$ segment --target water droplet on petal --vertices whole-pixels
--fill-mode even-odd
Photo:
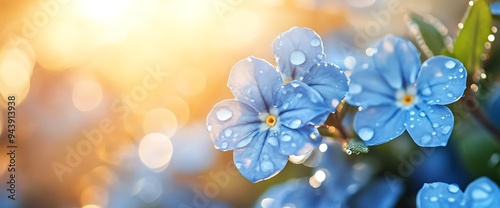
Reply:
[[[274,166],[272,162],[268,161],[264,161],[259,165],[261,166],[261,170],[264,172],[268,172],[274,169]]]
[[[358,133],[358,134],[362,140],[367,141],[371,139],[372,139],[372,138],[374,134],[374,130],[368,127],[364,127],[366,128],[361,128]]]
[[[302,123],[303,122],[299,119],[295,119],[297,120],[292,121],[289,126],[291,128],[295,129],[299,127]]]
[[[267,140],[267,142],[273,146],[277,146],[278,145],[278,141],[276,137],[269,137]]]
[[[237,143],[236,146],[237,148],[241,148],[246,146],[251,142],[252,138],[253,137],[250,137],[246,138]]]
[[[207,130],[210,131],[212,130],[212,125],[207,125]]]
[[[415,115],[415,111],[410,111],[410,115],[413,115],[411,116]]]
[[[294,50],[290,55],[290,62],[295,65],[299,65],[304,63],[306,61],[306,57],[304,53],[304,52],[298,50]]]
[[[433,123],[433,128],[435,128],[439,127],[439,124],[437,123]]]
[[[459,71],[461,73],[465,70],[462,68],[460,68]]]
[[[252,89],[251,87],[247,87],[245,90],[246,93],[249,94],[251,93]]]
[[[453,61],[450,60],[446,62],[445,65],[447,68],[451,69],[455,67],[456,63]]]
[[[289,135],[285,134],[286,135],[282,135],[280,139],[282,139],[280,140],[286,142],[291,140],[293,138]]]
[[[435,196],[434,196],[430,198],[430,201],[435,202],[439,199]]]
[[[432,137],[430,135],[426,134],[423,136],[422,136],[421,140],[422,144],[428,144],[431,140]]]
[[[249,62],[252,62],[252,60],[249,56],[246,60]]]
[[[421,112],[418,114],[422,117],[425,117],[426,116],[425,112]]]
[[[314,38],[313,40],[312,38],[310,45],[311,43],[311,46],[315,47],[320,45],[321,42],[320,41],[318,38]]]
[[[225,142],[222,142],[220,147],[223,149],[226,149],[228,146],[228,142],[224,141]]]
[[[452,193],[457,193],[459,191],[459,187],[458,186],[454,184],[450,184],[449,186],[448,184],[448,191],[450,191]]]
[[[337,99],[333,99],[331,103],[334,108],[336,108],[339,104],[339,100]]]
[[[452,203],[453,202],[455,201],[455,198],[451,197],[450,198],[449,196],[448,201]]]
[[[310,134],[309,137],[314,140],[317,138],[316,134],[314,132]]]
[[[294,82],[292,82],[291,85],[292,87],[296,88],[300,86],[298,83]]]
[[[349,87],[349,93],[352,95],[359,94],[362,90],[362,86],[358,84],[352,83]]]
[[[476,189],[472,191],[472,197],[475,199],[484,199],[488,197],[490,195],[484,191],[480,189]]]
[[[426,89],[425,87],[422,91],[422,95],[428,96],[432,94],[432,92],[430,88],[428,86]]]
[[[284,107],[282,108],[286,110],[289,106],[289,103],[284,103],[282,107]]]
[[[230,137],[232,133],[232,130],[231,129],[227,129],[224,131],[224,134],[226,137]]]
[[[216,117],[221,121],[225,121],[231,118],[232,116],[232,111],[228,108],[223,108],[216,112]]]
[[[239,170],[241,168],[243,164],[239,162],[236,162],[235,165]]]
[[[451,128],[451,126],[445,126],[444,128],[443,126],[442,133],[444,134],[448,134],[450,132]]]
[[[296,98],[300,98],[304,95],[302,93],[298,93],[297,95],[296,93]]]

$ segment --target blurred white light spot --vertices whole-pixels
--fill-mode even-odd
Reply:
[[[356,59],[352,56],[347,56],[344,60],[344,64],[346,67],[346,68],[351,70],[355,67],[356,63]]]
[[[101,86],[97,82],[93,80],[84,80],[80,81],[74,85],[72,95],[72,100],[75,107],[79,110],[85,112],[93,110],[99,106],[102,101],[103,94]]]
[[[169,137],[159,133],[152,133],[145,136],[141,141],[138,149],[140,158],[144,165],[152,169],[157,169],[162,167],[167,166],[172,156],[173,151],[173,147]]]
[[[373,56],[376,50],[373,48],[367,48],[365,51],[366,55],[369,56]]]
[[[469,5],[472,6],[474,5],[474,1],[470,0],[472,1],[469,1]]]
[[[463,28],[463,23],[458,23],[458,28],[461,29]]]
[[[75,2],[75,6],[80,14],[86,17],[93,19],[97,21],[107,21],[119,19],[120,17],[124,16],[127,11],[131,8],[131,0],[78,0]]]
[[[497,31],[497,27],[496,26],[492,26],[492,28],[491,29],[493,33],[496,33]]]
[[[328,145],[324,143],[323,143],[319,145],[319,150],[322,152],[326,152],[328,148]]]
[[[163,108],[157,108],[149,111],[145,116],[143,122],[143,129],[145,134],[152,133],[161,133],[169,137],[173,136],[177,129],[177,119],[174,113],[167,109]]]
[[[167,15],[173,15],[174,19],[183,25],[190,26],[203,21],[209,16],[210,9],[210,4],[204,3],[207,1],[199,0],[174,0],[169,3],[168,8],[169,6],[169,11],[166,11]]]
[[[92,204],[89,204],[82,206],[82,208],[102,208],[100,206]]]
[[[375,0],[347,0],[347,3],[352,6],[355,7],[359,8],[363,8],[368,7],[372,5],[377,1]]]
[[[206,77],[204,73],[200,70],[192,68],[186,68],[188,69],[181,70],[177,76],[176,81],[176,87],[178,91],[182,94],[186,96],[193,96],[198,94],[202,92],[205,87],[206,83]]]
[[[321,186],[321,182],[318,181],[315,176],[313,176],[309,178],[309,183],[311,187],[316,188],[320,187]]]
[[[308,159],[312,152],[312,151],[304,155],[297,155],[299,156],[294,155],[290,155],[289,157],[289,161],[295,164],[300,164],[304,162]]]
[[[322,182],[326,179],[326,174],[323,170],[319,170],[315,172],[314,176],[317,181],[321,183]]]
[[[492,34],[491,33],[488,37],[488,39],[491,43],[492,42],[495,40],[495,36]]]
[[[275,199],[269,198],[264,198],[261,202],[261,204],[262,208],[271,208],[273,204],[274,200]]]
[[[2,93],[17,94],[21,91],[25,89],[28,84],[29,86],[30,77],[29,70],[23,64],[13,60],[2,60],[0,64],[0,78],[1,76],[0,84]]]
[[[144,177],[137,181],[137,182],[134,187],[134,193],[136,193],[144,202],[149,203],[153,202],[158,199],[161,195],[163,191],[162,183],[156,179],[152,177]]]

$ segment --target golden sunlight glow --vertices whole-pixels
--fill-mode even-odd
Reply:
[[[81,207],[84,208],[102,208],[100,206],[92,204],[88,204],[84,206]]]
[[[145,136],[141,141],[138,150],[139,156],[142,162],[146,166],[151,169],[158,169],[167,166],[172,156],[173,150],[173,146],[170,140],[170,138],[160,133],[152,133]]]
[[[262,20],[257,13],[251,10],[246,9],[242,9],[234,12],[228,15],[225,21],[225,28],[226,36],[228,41],[227,45],[233,45],[237,47],[243,45],[248,44],[255,40],[259,34],[262,28]]]
[[[206,83],[206,77],[204,73],[200,70],[195,68],[188,68],[181,70],[177,76],[175,83],[176,83],[177,90],[182,94],[186,96],[194,96],[200,93],[204,90]]]
[[[143,129],[146,134],[151,133],[161,133],[169,137],[173,136],[177,129],[177,119],[174,113],[168,109],[162,108],[157,108],[152,110],[151,110],[145,115],[143,125]]]
[[[178,129],[182,127],[186,124],[189,119],[190,115],[190,111],[188,103],[185,100],[178,96],[172,95],[166,95],[168,96],[164,96],[163,103],[164,101],[164,106],[169,109],[174,113],[176,118],[177,118],[177,123]]]
[[[102,103],[103,94],[101,86],[97,82],[93,80],[84,80],[76,83],[73,88],[72,96],[72,100],[75,107],[82,112],[86,112],[91,111],[98,107]]]
[[[212,8],[210,2],[205,0],[174,0],[169,3],[168,8],[165,12],[167,18],[171,17],[177,22],[184,26],[192,26],[200,23],[206,20],[210,13]]]
[[[75,7],[78,8],[81,15],[100,21],[112,21],[121,17],[126,14],[127,11],[129,11],[132,5],[132,0],[77,0],[75,3]]]
[[[81,194],[80,199],[81,204],[93,204],[91,205],[87,205],[84,207],[90,206],[94,206],[98,207],[103,206],[101,207],[106,207],[107,204],[109,199],[108,198],[108,192],[105,188],[97,186],[91,185],[84,189],[83,193]],[[96,205],[101,205],[99,206]]]

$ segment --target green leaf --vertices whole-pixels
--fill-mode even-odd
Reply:
[[[343,146],[344,151],[349,155],[353,154],[351,153],[358,154],[362,153],[364,154],[368,153],[369,149],[368,148],[364,143],[364,142],[360,140],[355,138],[350,138],[352,139],[348,139],[348,140]]]
[[[446,39],[450,39],[447,35],[448,32],[445,26],[436,18],[430,15],[422,16],[415,13],[411,13],[407,16],[408,22],[407,26],[415,38],[421,50],[427,57],[431,57],[435,55],[440,55],[449,51],[446,43]]]
[[[481,65],[481,55],[485,49],[485,44],[488,40],[488,36],[491,34],[492,20],[490,9],[486,0],[476,0],[466,13],[465,20],[463,23],[463,27],[456,38],[453,55],[463,63],[469,72],[475,72]]]

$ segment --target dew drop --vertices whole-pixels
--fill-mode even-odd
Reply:
[[[236,146],[237,148],[241,148],[246,146],[251,142],[252,138],[253,137],[250,137],[246,138],[237,143]]]
[[[455,201],[455,198],[451,197],[450,198],[449,196],[448,201],[452,203],[453,202]]]
[[[232,111],[228,108],[223,108],[216,112],[216,117],[217,115],[218,120],[223,121],[225,121],[231,118],[232,116]]]
[[[304,52],[298,50],[294,50],[290,55],[290,62],[294,65],[298,65],[302,64],[306,61],[306,57],[304,53]]]
[[[448,134],[450,132],[451,128],[451,126],[447,126],[443,127],[443,128],[441,133],[446,134]]]
[[[411,116],[415,115],[415,111],[410,111],[410,115],[413,115]]]
[[[296,93],[296,98],[300,98],[304,95],[302,93],[298,93],[297,95]]]
[[[421,140],[422,144],[428,144],[431,140],[432,137],[430,135],[426,134],[423,136],[422,136]]]
[[[301,124],[303,122],[299,119],[297,119],[293,121],[289,124],[289,127],[295,129],[299,127]]]
[[[461,73],[465,70],[462,68],[460,68],[459,71]]]
[[[261,166],[261,170],[264,172],[268,172],[274,169],[274,166],[272,162],[268,161],[264,161],[259,165]]]
[[[207,125],[207,130],[210,131],[212,130],[212,125]]]
[[[439,199],[435,196],[434,196],[430,198],[430,201],[435,202]]]
[[[246,60],[249,62],[252,62],[252,60],[249,56]]]
[[[339,104],[339,100],[337,99],[333,99],[331,103],[334,108],[336,108]]]
[[[245,90],[246,93],[249,94],[251,93],[252,89],[251,87],[247,87]]]
[[[421,112],[418,114],[422,117],[425,117],[426,116],[425,112]]]
[[[314,140],[317,138],[316,134],[314,132],[310,134],[309,137]]]
[[[450,60],[446,62],[445,65],[447,68],[451,69],[455,67],[456,63],[453,61]]]
[[[451,93],[447,93],[447,96],[451,98],[452,96],[453,98],[453,94]]]
[[[358,133],[358,134],[362,140],[367,141],[373,138],[374,133],[373,129],[372,129],[368,127],[364,127],[366,128],[361,128]]]
[[[224,134],[226,137],[230,137],[232,133],[232,130],[231,129],[227,129],[224,131]]]
[[[422,94],[426,96],[428,96],[432,94],[432,92],[430,88],[428,86],[426,89],[425,87],[422,91]]]
[[[450,191],[452,193],[457,193],[459,191],[459,187],[458,186],[454,184],[450,184],[449,186],[448,184],[448,191]]]
[[[267,140],[267,142],[273,146],[277,146],[278,144],[277,138],[275,137],[269,137]]]
[[[289,135],[285,134],[286,135],[282,135],[280,139],[282,139],[280,140],[286,142],[291,140],[293,138]]]
[[[315,38],[311,40],[311,46],[315,47],[320,45],[321,42],[320,41],[318,38]]]
[[[435,128],[439,127],[439,124],[437,123],[433,123],[433,128]]]
[[[289,103],[284,103],[282,107],[282,108],[286,110],[289,106]]]
[[[362,91],[362,86],[358,84],[352,83],[349,87],[349,93],[353,95],[358,94]]]
[[[236,162],[235,165],[239,170],[242,166],[242,163],[238,162]]]
[[[296,88],[300,86],[299,84],[295,82],[291,82],[291,86],[294,88]]]
[[[225,142],[222,142],[220,147],[223,149],[226,149],[228,146],[228,142],[224,141]]]
[[[476,189],[472,191],[472,197],[475,199],[484,199],[488,197],[490,195],[484,191],[479,189]]]

